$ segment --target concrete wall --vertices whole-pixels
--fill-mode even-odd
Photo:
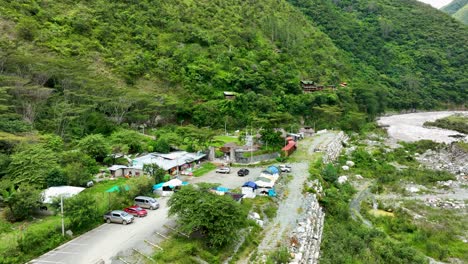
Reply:
[[[274,159],[281,156],[280,155],[279,153],[274,153],[259,155],[247,158],[243,157],[243,153],[241,152],[236,152],[236,158],[235,162],[245,164],[258,162],[266,160]]]

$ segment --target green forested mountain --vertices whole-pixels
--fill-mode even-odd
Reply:
[[[442,11],[450,15],[456,19],[460,21],[466,25],[468,25],[468,0],[455,0],[448,4],[448,5],[441,8]]]
[[[460,9],[454,14],[452,16],[456,19],[460,21],[466,25],[468,25],[468,4],[465,5],[465,6]]]
[[[414,1],[401,0],[391,1],[382,0],[369,2],[356,0],[340,1],[321,0],[317,1],[305,0],[291,0],[290,2],[299,8],[310,17],[311,22],[316,25],[331,38],[338,47],[347,52],[353,59],[353,64],[358,65],[361,69],[355,71],[363,75],[365,80],[374,80],[386,87],[391,87],[389,105],[395,108],[415,108],[435,106],[437,101],[464,103],[467,99],[467,74],[466,45],[468,38],[466,27],[449,19],[443,14],[427,5]]]
[[[303,120],[307,124],[322,126],[340,126],[346,129],[356,129],[366,116],[371,117],[388,107],[398,109],[431,108],[452,104],[465,104],[467,97],[467,68],[466,57],[467,29],[439,12],[415,1],[300,0],[222,1],[165,1],[147,0],[132,1],[0,0],[1,50],[0,77],[1,108],[0,129],[5,132],[14,133],[36,130],[60,135],[67,140],[95,133],[109,134],[118,125],[132,126],[193,123],[198,126],[223,127],[226,121],[231,128],[269,123],[277,125]],[[302,94],[299,80],[311,80],[324,85],[335,85],[346,81],[349,85],[335,93]],[[223,100],[222,91],[238,92],[237,100],[232,101]]]
[[[453,0],[452,2],[445,6],[440,9],[441,10],[446,13],[452,15],[454,14],[468,4],[468,0]]]

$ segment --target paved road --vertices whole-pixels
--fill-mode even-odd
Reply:
[[[58,263],[63,264],[78,264],[111,263],[113,257],[119,255],[123,252],[133,248],[140,248],[146,239],[151,241],[154,232],[164,232],[163,225],[168,224],[173,220],[168,217],[167,197],[159,199],[160,205],[159,210],[149,211],[148,216],[143,218],[136,218],[134,223],[125,226],[118,224],[104,224],[53,250],[30,262],[40,264]]]

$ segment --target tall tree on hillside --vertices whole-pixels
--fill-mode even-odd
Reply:
[[[37,187],[41,188],[46,186],[46,177],[53,169],[58,167],[58,153],[48,149],[44,148],[42,144],[35,144],[37,145],[27,146],[15,153],[11,157],[11,161],[8,167],[8,175],[7,177],[11,179],[16,186],[22,183],[28,183]]]
[[[94,135],[89,135],[79,141],[78,146],[79,149],[93,158],[97,161],[102,161],[110,152],[110,148],[105,138],[100,134],[92,134]]]

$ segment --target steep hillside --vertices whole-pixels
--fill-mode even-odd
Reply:
[[[73,1],[1,1],[0,12],[2,30],[2,88],[11,99],[7,100],[8,118],[11,122],[15,113],[24,123],[17,126],[31,126],[46,131],[77,136],[92,133],[108,133],[113,124],[127,123],[131,125],[189,122],[204,126],[221,127],[226,117],[230,117],[235,126],[244,126],[257,116],[286,111],[283,95],[302,94],[298,83],[302,78],[326,84],[335,84],[351,75],[350,63],[329,38],[311,25],[303,15],[284,1],[172,1],[165,3],[158,1],[81,1],[77,4]],[[234,104],[226,105],[221,95],[224,90],[242,93]],[[305,107],[311,109],[314,104],[309,104]],[[4,126],[3,130],[15,130]],[[315,100],[309,96],[308,102]]]
[[[109,134],[117,126],[154,126],[192,123],[198,126],[221,128],[226,122],[232,129],[248,125],[263,126],[267,124],[287,126],[300,121],[322,127],[359,128],[366,117],[371,118],[389,106],[396,109],[433,108],[453,103],[462,105],[467,99],[467,69],[466,57],[467,29],[428,6],[411,1],[350,1],[312,0],[212,1],[205,0],[160,2],[152,0],[130,1],[69,1],[65,0],[15,1],[0,0],[1,53],[0,70],[0,130],[10,133],[19,133],[35,130],[59,134],[68,140],[95,133]],[[346,82],[350,85],[336,93],[302,94],[299,80],[310,80],[327,86]],[[221,91],[238,92],[236,101],[225,101]]]
[[[468,0],[453,0],[452,2],[445,6],[440,9],[442,11],[448,14],[452,15],[454,14],[468,4]]]
[[[395,88],[391,90],[390,106],[397,108],[410,108],[433,107],[439,102],[456,102],[460,104],[466,103],[468,94],[468,67],[467,58],[468,28],[456,22],[429,6],[416,1],[398,0],[393,1],[379,0],[370,2],[361,0],[345,0],[341,1],[323,0],[314,1],[310,0],[290,0],[291,3],[298,7],[309,16],[311,21],[331,37],[336,45],[347,52],[353,57],[356,64],[362,66],[361,74],[366,74],[368,79],[373,79],[385,86]]]
[[[468,25],[468,4],[465,5],[465,6],[460,9],[454,14],[452,16],[456,19],[460,21],[466,25]]]

